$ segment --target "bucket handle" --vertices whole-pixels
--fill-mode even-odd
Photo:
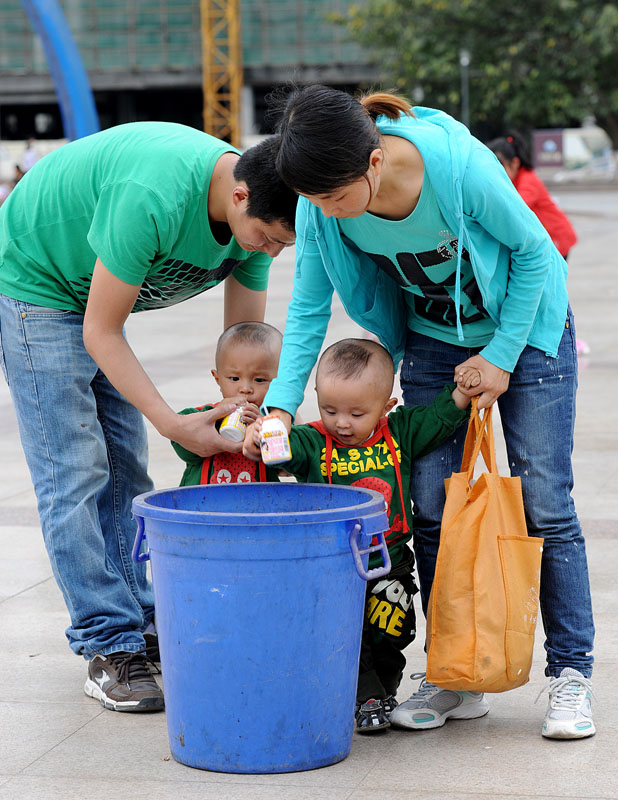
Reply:
[[[375,532],[379,543],[365,548],[359,548],[358,539],[362,532],[363,524],[362,519],[353,526],[349,536],[349,543],[358,575],[365,581],[373,580],[387,575],[391,569],[391,562],[385,539],[384,531],[379,531]],[[374,552],[380,551],[382,555],[383,566],[367,570],[366,571],[362,563],[361,555]]]
[[[140,552],[142,543],[146,539],[144,529],[145,529],[144,518],[140,516],[133,515],[133,517],[137,523],[137,531],[132,552],[132,560],[139,563],[150,560],[149,551]]]

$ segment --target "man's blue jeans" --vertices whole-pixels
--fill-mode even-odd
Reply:
[[[577,358],[572,314],[570,310],[556,360],[527,345],[511,377],[509,388],[498,400],[511,474],[521,477],[529,535],[544,537],[541,577],[540,603],[546,637],[547,665],[546,674],[556,676],[568,665],[588,677],[592,673],[594,630],[585,544],[571,495],[573,480],[571,460],[577,383]],[[418,566],[422,603],[425,611],[433,578],[440,534],[440,523],[445,496],[443,480],[460,469],[466,426],[462,427],[451,440],[414,463],[410,492],[414,503],[414,548]],[[400,375],[405,405],[428,404],[445,383],[453,381],[454,367],[479,351],[448,344],[410,331]]]
[[[141,632],[153,615],[153,593],[144,565],[132,562],[131,551],[137,527],[131,517],[131,501],[134,496],[154,488],[147,474],[147,438],[142,415],[114,389],[84,348],[82,334],[83,314],[36,306],[0,295],[0,359],[16,410],[20,436],[37,497],[42,529],[53,572],[70,614],[71,624],[66,633],[73,651],[88,658],[121,650],[135,652],[145,647]]]

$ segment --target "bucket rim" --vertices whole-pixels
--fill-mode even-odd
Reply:
[[[242,525],[266,525],[289,524],[292,519],[296,523],[314,523],[318,524],[329,521],[353,520],[370,516],[384,512],[385,500],[381,493],[369,488],[317,483],[296,483],[264,482],[251,484],[200,485],[153,490],[136,496],[132,503],[133,516],[191,524]],[[242,487],[269,486],[283,487],[284,492],[297,491],[301,488],[318,488],[344,495],[350,491],[367,495],[367,502],[337,506],[331,508],[300,511],[293,510],[273,512],[263,511],[257,512],[201,511],[171,508],[154,505],[149,503],[151,497],[169,492],[180,493],[199,490],[212,491],[224,491],[232,486],[237,486],[242,492]]]

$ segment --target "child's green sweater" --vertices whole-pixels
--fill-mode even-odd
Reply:
[[[321,422],[293,426],[290,435],[292,460],[285,463],[285,469],[304,482],[341,484],[373,489],[384,494],[388,506],[389,530],[386,538],[393,565],[397,564],[411,535],[412,515],[410,492],[410,481],[413,460],[434,449],[450,437],[468,418],[470,409],[460,410],[451,398],[455,383],[446,386],[430,405],[409,408],[401,406],[381,420],[371,437],[361,445],[345,446],[327,434]]]

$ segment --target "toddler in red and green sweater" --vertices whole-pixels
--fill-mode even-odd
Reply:
[[[417,590],[413,577],[414,557],[408,543],[411,538],[412,512],[409,486],[413,460],[440,445],[466,423],[470,399],[453,384],[447,386],[428,407],[400,407],[392,411],[398,401],[391,394],[394,382],[393,362],[387,351],[375,341],[347,339],[330,346],[323,354],[317,367],[316,384],[320,421],[292,426],[290,437],[292,460],[285,464],[286,470],[303,482],[344,484],[377,490],[385,496],[390,526],[386,536],[392,567],[388,577],[368,583],[366,609],[362,637],[357,698],[356,727],[359,732],[372,732],[390,726],[388,715],[396,705],[395,696],[406,664],[402,651],[415,637],[413,597]],[[244,454],[253,459],[260,459],[259,434],[262,421],[259,417],[248,429],[243,447]],[[469,369],[460,379],[465,388],[476,386],[480,379],[477,370]]]
[[[272,326],[262,322],[241,322],[227,328],[218,340],[215,356],[215,367],[211,372],[220,389],[223,400],[236,402],[242,409],[244,422],[250,425],[259,415],[259,408],[270,384],[277,372],[282,339],[280,332]],[[235,453],[224,451],[205,458],[187,450],[177,443],[172,441],[173,448],[186,465],[180,484],[182,486],[215,483],[242,483],[262,481],[277,481],[279,468],[270,468],[247,458],[240,451]],[[216,404],[182,409],[181,414],[199,413],[212,409]]]

